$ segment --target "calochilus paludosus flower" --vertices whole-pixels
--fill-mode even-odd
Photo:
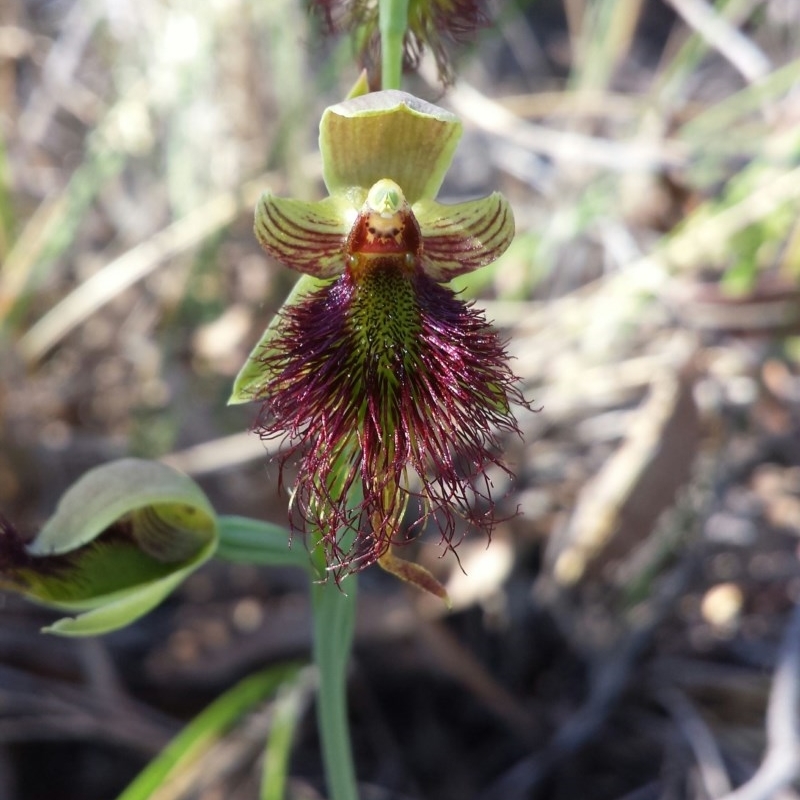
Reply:
[[[323,114],[319,138],[328,197],[315,203],[263,194],[256,211],[255,232],[267,254],[304,275],[238,375],[230,402],[262,401],[255,430],[265,439],[284,437],[283,464],[297,460],[300,467],[292,490],[291,515],[293,529],[315,532],[335,580],[375,563],[440,597],[445,592],[427,571],[392,552],[428,525],[438,528],[445,549],[453,549],[469,526],[490,532],[495,517],[488,468],[499,465],[499,437],[505,432],[519,432],[510,404],[526,405],[510,369],[502,339],[480,311],[445,286],[453,278],[493,262],[506,250],[515,232],[510,204],[500,194],[448,206],[435,200],[461,133],[460,121],[449,112],[401,91],[381,91],[354,98],[328,108]]]

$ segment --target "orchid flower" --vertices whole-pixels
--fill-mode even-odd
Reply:
[[[462,130],[456,116],[409,94],[392,90],[363,95],[327,108],[322,118],[319,138],[328,197],[316,203],[264,194],[255,213],[255,232],[264,250],[281,264],[305,274],[252,353],[235,382],[231,403],[259,401],[263,404],[254,429],[265,439],[284,438],[282,465],[300,460],[291,501],[292,529],[318,532],[328,568],[337,579],[375,563],[441,597],[444,591],[425,569],[395,556],[392,550],[431,523],[439,530],[445,549],[453,549],[464,532],[459,520],[490,533],[494,519],[489,467],[505,468],[498,457],[501,433],[519,431],[510,403],[526,405],[510,369],[503,341],[481,312],[444,285],[453,278],[493,262],[507,249],[515,232],[510,204],[499,194],[454,205],[442,205],[435,200]]]

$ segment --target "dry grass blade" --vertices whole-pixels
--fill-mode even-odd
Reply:
[[[502,105],[462,81],[449,94],[448,101],[458,115],[481,128],[530,151],[548,156],[564,164],[595,166],[615,172],[646,171],[681,166],[685,159],[685,149],[677,142],[664,142],[653,145],[638,141],[617,141],[565,131],[559,131],[523,120]]]
[[[702,37],[704,41],[724,57],[750,82],[755,82],[771,72],[772,66],[768,58],[751,39],[738,30],[703,0],[666,0],[679,13],[686,23]]]
[[[149,274],[166,260],[196,245],[235,219],[236,215],[253,206],[266,185],[267,177],[263,176],[245,184],[238,193],[225,193],[209,201],[196,210],[108,264],[104,268],[80,285],[26,332],[19,342],[19,352],[28,363],[34,363],[40,359],[67,334],[105,304],[129,287]]]
[[[163,456],[161,461],[187,474],[194,476],[206,475],[239,466],[252,461],[268,458],[271,454],[269,444],[248,431],[215,439]]]
[[[575,56],[571,79],[572,84],[579,92],[605,90],[611,82],[615,70],[630,52],[635,31],[639,23],[643,5],[642,0],[620,3],[615,0],[602,0],[589,4],[567,0],[565,7],[571,37],[571,46]]]
[[[84,160],[73,173],[61,193],[53,193],[43,200],[27,221],[10,250],[0,273],[0,322],[13,317],[16,309],[26,298],[27,293],[44,280],[55,261],[74,238],[83,221],[84,216],[100,189],[109,178],[122,170],[131,148],[135,150],[137,135],[126,122],[131,107],[137,107],[146,101],[147,88],[140,82],[131,88],[125,97],[109,108],[103,119],[88,136]]]

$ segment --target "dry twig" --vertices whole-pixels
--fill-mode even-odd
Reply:
[[[767,710],[766,728],[767,736],[767,751],[760,766],[751,779],[734,791],[724,796],[721,800],[771,800],[795,778],[800,770],[800,723],[797,718],[800,707],[800,604],[792,614],[778,658]]]

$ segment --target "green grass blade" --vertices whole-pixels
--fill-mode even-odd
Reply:
[[[573,66],[569,84],[574,90],[599,92],[607,91],[611,84],[615,69],[627,54],[632,44],[634,32],[642,11],[641,0],[621,4],[615,0],[600,0],[586,6],[578,42],[574,43],[579,53]]]
[[[8,273],[5,290],[9,293],[3,313],[13,324],[20,319],[27,305],[30,296],[48,277],[57,260],[72,243],[88,209],[104,186],[123,170],[129,156],[127,145],[119,134],[120,116],[125,113],[127,98],[111,108],[99,126],[88,136],[83,160],[71,176],[60,198],[53,204],[43,204],[43,219],[40,225],[34,226],[34,233],[28,241],[24,231],[9,252],[3,268]],[[141,93],[137,88],[130,93],[139,100]]]
[[[246,678],[213,702],[184,728],[123,792],[116,800],[148,800],[158,788],[183,768],[198,761],[241,717],[275,692],[282,684],[293,679],[300,666],[293,664],[275,666]]]
[[[274,704],[272,724],[266,746],[260,794],[260,800],[284,800],[291,748],[298,722],[317,683],[316,672],[313,668],[307,668],[298,673],[295,679],[284,683],[279,690]]]

